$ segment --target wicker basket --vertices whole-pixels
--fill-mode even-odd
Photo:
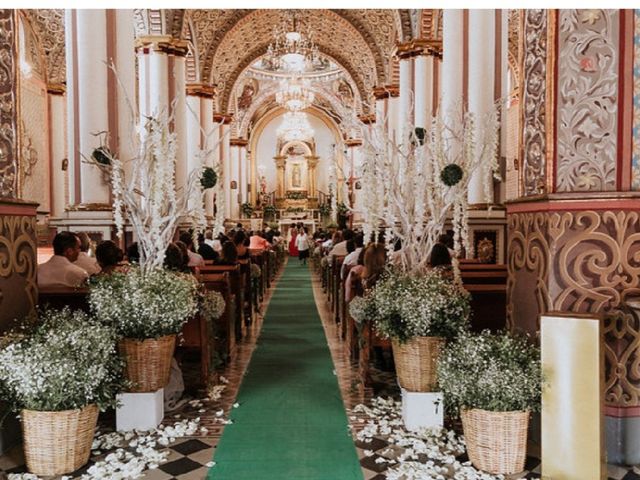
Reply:
[[[154,339],[137,340],[127,338],[120,340],[118,346],[120,354],[124,357],[126,362],[125,375],[133,384],[129,391],[135,393],[154,392],[166,386],[169,380],[171,364],[175,346],[176,335],[170,335]]]
[[[494,474],[511,474],[523,471],[525,463],[528,426],[530,415],[529,411],[495,412],[478,409],[462,410],[461,415],[468,456],[473,465],[481,470]]]
[[[37,476],[47,476],[67,474],[75,471],[88,462],[98,417],[98,408],[94,403],[81,409],[61,411],[44,411],[22,410],[21,416],[26,464],[29,471]]]
[[[437,362],[441,351],[445,343],[445,339],[441,337],[416,337],[402,344],[396,340],[392,340],[393,355],[399,382],[401,387],[412,392],[429,392],[435,390],[437,383]]]

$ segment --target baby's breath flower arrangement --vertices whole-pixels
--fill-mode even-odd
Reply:
[[[113,328],[99,323],[80,310],[73,312],[66,308],[62,310],[46,310],[41,313],[39,321],[31,333],[15,343],[11,343],[0,350],[0,381],[8,400],[15,410],[56,411],[79,409],[94,403],[102,410],[115,405],[116,392],[124,390],[125,384],[122,375],[123,364],[116,351],[116,334]]]
[[[372,320],[376,316],[375,305],[375,299],[369,294],[365,294],[367,295],[354,297],[349,304],[349,312],[352,318],[359,324],[363,324]]]
[[[370,294],[374,300],[373,313],[374,328],[380,336],[405,342],[415,337],[436,337],[453,338],[467,326],[470,313],[470,296],[462,287],[447,280],[437,273],[429,271],[419,275],[391,269],[384,273]]]
[[[484,410],[505,412],[510,411],[539,410],[542,384],[542,374],[539,348],[531,343],[524,337],[518,337],[507,333],[493,334],[485,330],[480,334],[465,333],[445,347],[438,364],[438,379],[440,387],[445,394],[445,404],[454,415],[462,408],[467,409],[475,408]]]
[[[198,285],[192,276],[162,269],[151,270],[145,273],[138,267],[131,267],[126,274],[117,273],[100,278],[90,289],[89,302],[92,310],[101,322],[114,326],[121,337],[137,339],[157,338],[178,333],[186,321],[196,313],[198,306]]]
[[[202,295],[201,304],[201,313],[206,320],[214,320],[220,318],[223,314],[226,307],[226,303],[222,294],[218,292],[209,290]]]

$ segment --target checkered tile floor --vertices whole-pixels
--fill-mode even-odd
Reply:
[[[206,433],[178,440],[167,448],[169,452],[168,461],[155,469],[146,471],[143,478],[149,480],[205,480],[208,470],[207,464],[214,456],[215,449],[225,426],[215,412],[224,410],[223,420],[231,409],[236,397],[239,386],[252,354],[262,321],[259,317],[246,339],[239,343],[234,361],[220,374],[228,381],[218,400],[204,401],[202,406],[193,406],[186,402],[180,409],[167,414],[164,423],[170,424],[181,419],[200,417],[200,426],[207,429]],[[314,282],[314,293],[325,329],[342,394],[354,434],[363,426],[363,414],[352,412],[353,407],[361,403],[369,403],[373,396],[400,397],[394,373],[373,369],[373,388],[362,389],[358,379],[357,367],[350,362],[345,345],[340,338],[317,277]],[[362,469],[364,480],[385,480],[388,464],[375,462],[381,457],[389,458],[388,448],[389,444],[385,437],[374,437],[370,443],[355,442]],[[21,447],[17,447],[0,457],[0,479],[7,478],[7,474],[25,472],[24,460]],[[640,468],[631,469],[608,465],[608,480],[640,480]],[[528,456],[524,471],[508,479],[531,479],[540,477],[540,461],[536,458]],[[95,462],[103,458],[107,452],[91,458],[89,464],[73,474],[73,478],[78,478]],[[113,418],[101,417],[101,426],[113,425]],[[190,392],[193,398],[202,398],[205,392]],[[183,365],[187,382],[190,374],[187,365]],[[364,450],[374,451],[373,455],[366,456]],[[255,479],[261,480],[257,471]],[[467,458],[459,457],[463,462]],[[222,384],[220,379],[215,383]]]

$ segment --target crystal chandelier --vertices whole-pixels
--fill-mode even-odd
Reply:
[[[277,130],[277,136],[286,141],[292,141],[296,140],[303,141],[312,139],[315,133],[313,129],[310,125],[306,114],[299,111],[289,111],[284,114],[282,123]]]
[[[275,96],[277,103],[290,111],[296,112],[301,111],[311,106],[315,98],[314,94],[309,88],[309,84],[298,77],[291,77],[291,78],[281,82],[280,89]]]
[[[284,13],[286,16],[283,23],[278,27],[274,29],[274,40],[269,46],[263,61],[266,64],[273,70],[293,72],[302,72],[309,69],[313,66],[321,63],[319,52],[317,47],[313,41],[313,34],[309,28],[304,32],[301,23],[296,17],[296,13],[292,11]]]

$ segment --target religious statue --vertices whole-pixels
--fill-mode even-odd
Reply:
[[[263,196],[264,195],[266,194],[267,184],[266,179],[264,175],[263,174],[260,178],[260,192]]]
[[[292,168],[292,187],[295,188],[300,188],[302,187],[301,182],[301,177],[300,164],[294,164]]]

